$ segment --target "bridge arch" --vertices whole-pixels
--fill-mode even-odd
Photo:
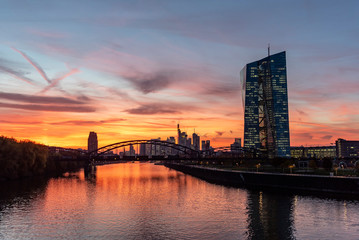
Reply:
[[[147,144],[151,145],[168,147],[177,150],[185,155],[200,158],[201,156],[201,152],[185,146],[170,142],[158,140],[130,140],[128,141],[124,141],[118,142],[101,147],[94,151],[88,153],[89,157],[93,159],[95,159],[105,154],[106,153],[118,148],[124,147],[132,145]]]

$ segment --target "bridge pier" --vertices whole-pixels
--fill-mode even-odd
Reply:
[[[84,172],[86,178],[95,176],[96,173],[96,169],[97,170],[95,165],[94,162],[89,159],[88,159],[85,161]]]

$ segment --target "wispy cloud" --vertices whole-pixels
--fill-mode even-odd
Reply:
[[[17,121],[1,120],[0,118],[0,123],[12,124],[21,125],[35,125],[42,124],[45,122],[41,121]]]
[[[103,124],[116,123],[125,121],[128,119],[120,118],[114,118],[112,119],[108,119],[95,121],[87,120],[72,120],[59,122],[55,122],[49,123],[52,125],[72,125],[89,126],[98,126]]]
[[[144,115],[164,114],[180,114],[181,112],[181,111],[171,108],[172,107],[164,104],[145,104],[136,108],[128,109],[124,111],[131,114]]]
[[[11,108],[27,110],[36,111],[40,111],[59,112],[95,112],[96,110],[95,108],[88,106],[73,106],[53,105],[37,105],[33,104],[29,105],[25,104],[18,104],[4,103],[0,103],[0,108]]]
[[[4,102],[0,103],[0,108],[10,108],[37,111],[65,112],[93,112],[97,110],[93,107],[88,105],[92,101],[87,97],[81,96],[75,99],[60,97],[36,96],[32,95],[13,93],[0,92],[0,99],[4,99],[9,102]],[[18,103],[12,103],[16,101]]]
[[[305,112],[299,109],[296,109],[296,112],[300,115],[308,116],[306,115],[309,115]]]
[[[46,92],[57,85],[59,82],[67,77],[79,72],[81,71],[78,69],[72,69],[71,71],[66,74],[60,77],[53,79],[49,85],[47,86],[42,90],[39,92],[42,94]]]
[[[310,126],[308,127],[318,128],[316,127],[328,128],[329,126],[325,124],[310,122],[294,121],[289,122],[296,125]]]
[[[144,123],[156,126],[157,127],[161,127],[168,128],[175,127],[171,124],[167,124],[152,122],[144,122]]]
[[[158,91],[168,87],[171,83],[175,81],[175,73],[168,71],[162,71],[164,72],[147,73],[149,74],[141,73],[137,73],[129,75],[124,75],[123,77],[132,84],[138,90],[145,94]]]
[[[14,70],[14,66],[13,67],[14,63],[13,62],[3,59],[0,58],[0,72],[3,72],[9,74],[17,79],[18,79],[32,85],[34,85],[34,81],[29,78],[25,76],[26,73],[22,71],[18,70]],[[17,66],[15,66],[16,68],[20,68]]]
[[[63,39],[67,37],[68,35],[67,33],[53,32],[55,31],[45,30],[47,31],[37,29],[29,28],[27,31],[31,34],[44,38],[55,39]]]
[[[121,97],[123,101],[124,100],[131,102],[136,102],[136,100],[131,97],[130,96],[127,92],[124,91],[114,87],[107,87],[103,85],[97,84],[92,82],[84,81],[80,81],[79,86],[80,86],[87,89],[96,89],[99,91],[103,91],[111,96],[112,98],[112,95],[117,97]]]
[[[42,94],[46,92],[52,88],[58,85],[59,82],[67,77],[76,73],[80,72],[80,70],[75,68],[76,69],[72,69],[67,73],[57,78],[51,80],[47,75],[41,66],[32,59],[32,58],[22,51],[19,50],[13,47],[12,48],[12,49],[22,55],[38,72],[49,84],[48,86],[47,86],[39,92]]]
[[[32,59],[25,53],[13,47],[12,48],[12,49],[20,54],[34,67],[45,80],[49,83],[51,83],[51,81],[48,77],[44,71],[41,66]]]
[[[313,135],[311,133],[303,132],[305,133],[301,132],[303,133],[297,133],[291,134],[296,137],[296,138],[309,140],[313,139]]]
[[[330,135],[326,135],[321,138],[325,140],[329,140],[334,136]]]
[[[22,72],[11,69],[7,67],[3,66],[0,65],[0,71],[3,72],[7,73],[20,80],[32,85],[34,85],[34,84],[33,80],[30,79],[25,76],[24,75]]]
[[[235,81],[231,80],[226,82],[208,84],[204,86],[204,90],[205,89],[202,93],[207,95],[216,96],[221,96],[228,97],[228,95],[234,95],[232,94],[238,95],[240,92],[240,86],[239,84],[235,84]]]
[[[226,132],[222,131],[215,131],[217,135],[217,136],[221,136]]]
[[[78,104],[82,105],[88,103],[89,99],[87,99],[87,102],[63,97],[58,97],[38,96],[24,94],[12,93],[0,92],[0,98],[13,101],[23,102],[30,103],[51,104]]]

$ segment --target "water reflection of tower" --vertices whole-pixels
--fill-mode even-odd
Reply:
[[[248,239],[294,239],[294,225],[293,218],[294,198],[293,196],[289,196],[277,194],[271,194],[260,192],[249,192],[247,205],[248,211],[248,231],[247,233]]]

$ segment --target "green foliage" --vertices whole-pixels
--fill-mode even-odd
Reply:
[[[36,175],[43,174],[45,170],[47,161],[48,151],[47,147],[30,141],[21,141],[19,142],[12,138],[7,138],[3,136],[0,136],[0,178],[10,179],[14,179],[23,177]]]

